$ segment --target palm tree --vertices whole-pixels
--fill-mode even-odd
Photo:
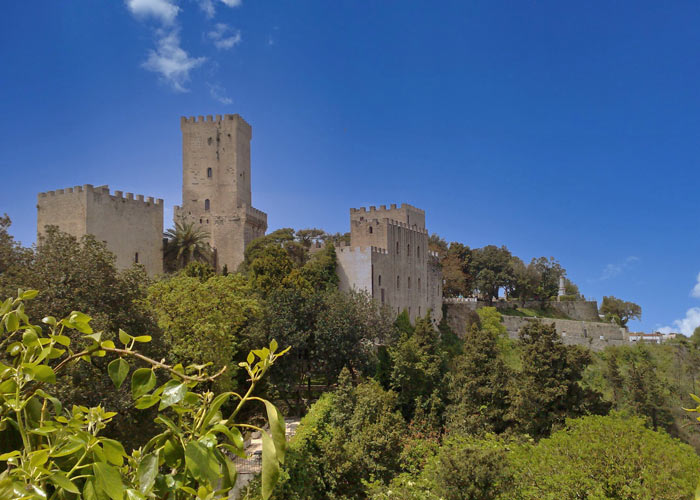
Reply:
[[[194,223],[182,222],[176,222],[175,227],[167,230],[164,234],[165,238],[164,245],[164,254],[165,266],[167,270],[175,270],[184,268],[190,262],[196,261],[203,262],[213,265],[213,252],[209,244],[209,234],[206,230],[194,226]]]

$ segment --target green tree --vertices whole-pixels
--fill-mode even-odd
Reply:
[[[9,233],[9,228],[11,225],[11,219],[6,214],[0,218],[0,296],[16,293],[16,285],[21,282],[22,271],[31,265],[32,253],[30,249],[23,248]]]
[[[437,333],[432,326],[429,316],[417,319],[414,333],[409,336],[404,334],[398,342],[389,349],[392,365],[391,386],[398,394],[398,401],[404,416],[408,421],[413,417],[418,409],[426,415],[442,409],[432,407],[436,401],[441,401],[442,379],[445,372],[445,363],[443,358]]]
[[[376,345],[392,344],[395,332],[390,316],[367,293],[351,291],[347,293],[331,289],[323,295],[323,301],[318,315],[314,333],[315,337],[313,359],[318,373],[323,375],[328,385],[334,383],[343,368],[347,368],[354,378],[362,373],[367,374],[371,366]]]
[[[566,428],[535,445],[527,444],[515,448],[508,458],[515,476],[507,498],[518,500],[557,500],[563,498],[594,498],[617,500],[678,500],[692,498],[700,477],[700,460],[691,447],[670,437],[666,433],[653,431],[645,427],[644,419],[614,414],[607,416],[589,416],[567,421]]]
[[[500,433],[506,430],[509,424],[507,417],[509,405],[508,395],[509,371],[500,357],[497,336],[488,329],[479,330],[476,325],[472,325],[465,337],[465,353],[455,359],[446,377],[447,383],[447,397],[449,404],[446,409],[446,427],[450,433],[456,432],[466,434],[482,434],[491,432]]]
[[[608,321],[613,321],[622,327],[626,326],[629,320],[634,319],[641,319],[642,310],[640,306],[634,303],[621,300],[613,296],[604,296],[601,306],[600,311],[604,315]]]
[[[165,238],[163,251],[164,259],[164,266],[166,270],[171,271],[181,269],[191,262],[200,262],[213,264],[213,253],[209,243],[210,234],[205,230],[195,226],[194,222],[176,222],[175,227],[167,230],[164,234]]]
[[[164,334],[164,339],[174,360],[183,364],[190,364],[202,360],[210,361],[217,372],[230,363],[238,353],[244,342],[244,333],[252,321],[258,317],[261,307],[253,294],[249,281],[240,275],[214,276],[203,282],[199,279],[183,275],[176,275],[170,278],[153,284],[149,289],[145,302],[150,308]],[[217,380],[218,388],[231,391],[234,387],[235,369],[230,369]]]
[[[396,393],[385,391],[374,381],[363,382],[356,386],[352,385],[352,377],[347,369],[339,377],[337,390],[333,393],[326,393],[314,404],[304,418],[286,454],[281,483],[274,498],[288,500],[367,499],[367,482],[373,479],[387,483],[399,470],[403,443],[406,432],[406,425],[401,415],[396,411],[397,403]]]
[[[511,288],[514,280],[513,271],[511,264],[512,256],[510,252],[505,246],[499,248],[493,245],[489,245],[482,248],[472,251],[472,260],[471,271],[475,278],[475,286],[479,291],[483,299],[491,303],[493,298],[498,296],[499,288]]]
[[[513,379],[513,384],[511,389],[512,415],[520,431],[536,438],[547,437],[554,426],[563,424],[566,418],[584,415],[591,413],[606,413],[609,407],[602,400],[601,394],[588,388],[583,388],[580,384],[584,370],[591,362],[590,352],[578,346],[567,346],[562,343],[553,324],[547,324],[534,320],[522,328],[519,335],[522,364],[521,370]]]
[[[34,251],[18,251],[13,258],[11,266],[22,265],[19,271],[0,275],[4,283],[0,288],[15,293],[19,287],[30,287],[41,291],[32,302],[32,307],[28,314],[30,322],[39,323],[43,317],[54,315],[62,318],[75,309],[91,316],[93,328],[104,332],[103,338],[115,340],[120,327],[137,335],[152,335],[155,340],[143,346],[143,353],[158,359],[166,354],[157,326],[146,309],[138,302],[145,297],[150,280],[142,267],[137,265],[130,269],[121,272],[116,269],[114,255],[91,235],[78,239],[49,226]],[[153,416],[145,412],[129,412],[131,402],[127,392],[110,390],[107,374],[107,363],[103,358],[93,357],[89,363],[72,364],[66,368],[67,376],[57,391],[62,401],[69,405],[96,406],[103,403],[118,412],[107,431],[109,437],[117,438],[129,445],[138,446],[153,428]],[[67,334],[77,340],[76,334],[71,331]],[[91,391],[84,391],[85,386],[92,387]]]

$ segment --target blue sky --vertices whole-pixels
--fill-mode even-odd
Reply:
[[[181,195],[180,115],[239,113],[253,126],[253,204],[268,213],[270,227],[320,227],[332,232],[348,230],[349,207],[407,202],[426,209],[429,231],[476,248],[488,244],[505,245],[524,260],[543,255],[557,257],[584,294],[599,299],[610,294],[641,304],[644,318],[630,327],[647,330],[665,326],[688,333],[700,323],[698,200],[700,180],[700,2],[423,1],[83,0],[31,2],[4,2],[0,21],[0,210],[13,218],[13,234],[25,244],[34,243],[37,192],[88,183],[165,198],[168,221]]]

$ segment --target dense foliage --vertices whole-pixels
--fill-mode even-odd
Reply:
[[[518,299],[523,303],[528,300],[537,300],[543,303],[557,296],[560,276],[565,278],[565,295],[573,297],[580,297],[578,287],[566,277],[566,270],[552,257],[533,258],[528,264],[524,263],[519,257],[515,256],[504,246],[499,247],[492,245],[474,249],[457,242],[447,243],[436,235],[431,235],[430,240],[430,248],[439,254],[444,282],[443,294],[447,297],[477,295],[489,302],[498,295],[499,289],[504,289],[509,298]]]
[[[211,376],[207,371],[208,364],[169,365],[140,354],[136,346],[152,341],[150,336],[133,336],[119,329],[118,342],[102,339],[102,332],[93,332],[90,317],[75,310],[61,320],[51,316],[42,319],[43,327],[29,322],[24,302],[37,296],[38,291],[20,291],[16,299],[9,298],[0,304],[0,335],[9,357],[7,364],[0,363],[0,458],[5,468],[0,474],[0,497],[7,499],[102,500],[190,499],[211,500],[227,493],[235,485],[237,473],[230,453],[245,456],[242,431],[252,427],[262,433],[263,449],[262,496],[268,499],[279,475],[279,463],[283,462],[286,444],[284,419],[271,402],[252,396],[255,386],[283,352],[276,353],[277,344],[251,352],[241,365],[248,373],[250,384],[244,395],[233,392],[216,393],[198,390],[199,385],[216,379],[224,369]],[[102,433],[116,414],[100,405],[90,408],[80,405],[65,408],[53,388],[64,382],[67,366],[89,362],[95,357],[109,359],[108,376],[118,390],[132,373],[130,386],[135,408],[141,410],[157,406],[156,422],[159,428],[145,445],[129,453],[120,441],[106,437]],[[266,409],[270,432],[236,420],[242,407],[252,401],[260,401]],[[233,411],[223,412],[228,399],[238,400]],[[157,381],[156,370],[165,373],[167,381],[161,385]],[[69,331],[78,335],[77,341],[68,336]]]

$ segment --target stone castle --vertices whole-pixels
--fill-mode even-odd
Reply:
[[[267,214],[252,207],[250,146],[252,127],[237,114],[233,115],[181,118],[182,144],[182,203],[174,209],[174,221],[184,223],[191,223],[207,232],[214,252],[216,269],[235,270],[243,260],[245,248],[254,239],[264,235],[267,228]],[[399,208],[395,205],[350,210],[351,245],[336,247],[341,290],[365,290],[379,302],[397,313],[406,310],[412,321],[430,311],[435,322],[442,317],[442,280],[437,256],[429,251],[424,211],[403,203]],[[163,200],[117,191],[111,194],[108,186],[86,185],[38,194],[37,229],[40,239],[47,225],[52,225],[76,237],[91,234],[104,243],[115,256],[118,268],[127,268],[135,263],[142,264],[150,275],[163,273]]]
[[[425,227],[425,211],[407,204],[397,205],[364,208],[350,209],[351,241],[349,246],[336,246],[340,290],[359,289],[367,291],[374,299],[399,313],[405,309],[412,321],[431,310],[434,321],[439,322],[442,316],[442,279],[437,255],[428,250],[428,233]]]

